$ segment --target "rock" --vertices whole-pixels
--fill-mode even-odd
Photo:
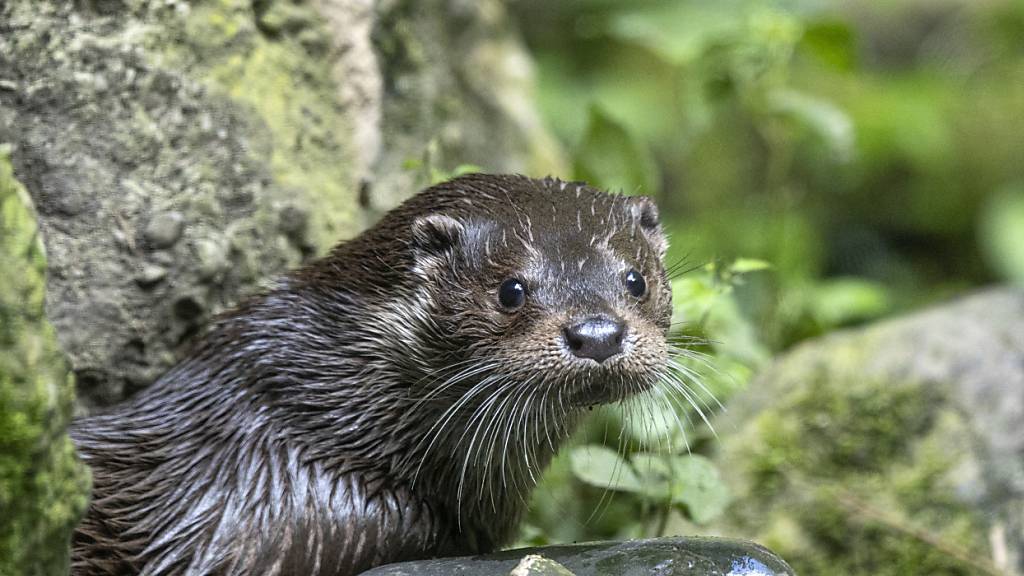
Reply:
[[[729,534],[757,539],[790,559],[799,572],[861,575],[1024,573],[1024,290],[1007,288],[987,291],[935,309],[804,344],[775,363],[730,404],[728,415],[714,424],[722,439],[718,461],[736,497],[720,529]]]
[[[90,384],[80,394],[81,409],[87,411],[124,398],[163,372],[189,345],[204,321],[279,273],[325,251],[337,241],[354,234],[382,208],[388,208],[429,182],[430,167],[445,171],[469,162],[493,170],[537,173],[558,172],[557,154],[530,101],[529,62],[513,35],[499,0],[488,0],[456,10],[450,0],[372,2],[368,0],[268,0],[67,2],[60,0],[8,0],[0,5],[0,143],[10,143],[13,168],[35,202],[48,255],[47,310],[75,373]],[[195,300],[202,312],[183,327],[171,289]],[[140,339],[144,356],[130,362],[121,361],[124,348]],[[404,167],[407,160],[424,158],[429,150],[432,164],[415,171]],[[159,281],[155,268],[136,276],[148,263],[161,266],[174,283]],[[439,132],[457,134],[436,142]]]
[[[154,215],[150,220],[145,229],[144,236],[150,247],[157,249],[162,249],[171,247],[178,241],[182,234],[184,227],[184,218],[181,213],[174,211]]]
[[[0,148],[0,266],[5,276],[0,285],[0,512],[0,574],[66,574],[68,569],[68,543],[72,529],[88,503],[89,473],[75,458],[74,449],[64,432],[72,413],[74,391],[68,368],[59,349],[53,329],[46,320],[43,305],[45,260],[30,207],[22,201],[27,197],[11,177],[11,168],[5,152]]]
[[[195,245],[198,271],[201,279],[208,281],[218,281],[223,275],[230,263],[228,249],[223,241],[210,238],[204,238],[196,241]]]
[[[526,574],[565,574],[564,570],[576,576],[641,576],[645,575],[704,576],[784,576],[794,574],[786,562],[768,550],[754,543],[720,538],[688,538],[681,537],[629,541],[580,544],[511,550],[488,555],[429,560],[388,565],[365,572],[365,576],[507,576],[521,570],[524,558],[538,556],[553,562],[536,568],[541,572],[522,572]]]
[[[167,277],[167,269],[157,264],[145,264],[135,278],[136,282],[143,288],[149,288],[157,284]]]
[[[559,563],[536,554],[531,554],[524,557],[514,569],[509,574],[509,576],[574,576],[571,572]]]

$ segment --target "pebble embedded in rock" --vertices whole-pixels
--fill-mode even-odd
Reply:
[[[172,211],[158,214],[153,217],[146,226],[144,233],[145,238],[152,248],[167,248],[174,245],[181,237],[184,227],[184,219],[181,213]]]
[[[198,261],[198,269],[200,277],[206,280],[212,279],[216,277],[229,266],[227,248],[224,243],[211,239],[205,238],[196,241],[196,254]]]
[[[168,272],[164,267],[154,264],[146,263],[135,277],[137,284],[144,288],[152,287],[162,281],[167,276]]]

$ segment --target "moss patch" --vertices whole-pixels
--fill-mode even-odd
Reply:
[[[266,127],[268,133],[264,143],[270,150],[270,169],[277,183],[309,198],[303,205],[318,207],[309,216],[311,240],[321,251],[353,233],[357,207],[348,137],[352,132],[351,123],[345,118],[328,58],[324,57],[330,46],[329,35],[320,16],[303,1],[267,0],[254,4],[247,0],[211,0],[196,5],[185,19],[160,33],[175,35],[172,42],[154,42],[153,46],[167,51],[167,57],[190,69],[190,75],[203,81],[211,89],[250,109]]]
[[[45,256],[36,233],[35,221],[24,200],[28,197],[13,178],[6,153],[0,150],[0,267],[4,272],[4,280],[0,285],[0,511],[0,574],[54,574],[67,573],[69,535],[86,507],[89,482],[87,471],[76,459],[73,446],[65,433],[72,409],[74,387],[56,343],[54,334],[44,315]]]

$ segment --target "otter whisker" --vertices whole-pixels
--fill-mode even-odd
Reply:
[[[661,402],[664,410],[671,414],[675,421],[686,449],[687,453],[691,453],[691,446],[689,442],[687,431],[688,427],[692,428],[692,422],[687,411],[675,398],[664,390],[659,388],[655,390],[655,396],[652,396],[652,402],[657,400]],[[679,418],[679,413],[681,409],[683,412],[683,418],[686,422],[686,426]],[[674,447],[670,447],[670,452],[675,452]]]
[[[475,426],[478,420],[482,422],[486,419],[486,415],[495,404],[502,396],[502,394],[510,394],[508,387],[504,386],[499,386],[474,412],[470,418],[467,425],[466,430],[459,439],[456,445],[461,445],[470,428],[475,428],[469,447],[465,450],[465,454],[460,474],[458,485],[457,496],[458,507],[461,511],[462,497],[465,479],[470,459],[474,454],[474,448],[481,429]],[[514,391],[515,387],[510,389]]]
[[[487,372],[493,369],[493,365],[488,363],[481,363],[476,359],[470,359],[460,364],[469,364],[469,367],[449,377],[441,384],[435,387],[431,390],[423,397],[418,400],[411,410],[419,408],[422,403],[426,402],[435,397],[439,396],[455,385],[481,373]],[[440,380],[443,376],[443,372],[440,373],[432,380],[427,384],[432,384]]]
[[[430,443],[421,455],[420,462],[413,476],[412,483],[414,487],[422,467],[425,462],[430,451],[442,435],[442,432],[452,420],[457,413],[465,406],[477,395],[482,392],[495,383],[491,376],[482,380],[475,385],[456,402],[448,408],[422,438],[417,445],[417,451],[422,445],[430,437]]]
[[[666,377],[672,384],[681,389],[681,392],[687,395],[689,400],[696,400],[701,406],[693,406],[697,408],[701,407],[709,413],[713,413],[713,408],[707,401],[702,394],[700,394],[690,386],[689,381],[692,381],[717,403],[717,399],[703,384],[697,375],[691,371],[685,369],[685,367],[674,367],[666,372]]]
[[[686,376],[695,384],[700,388],[702,392],[711,398],[723,412],[727,410],[723,404],[709,388],[704,383],[703,379],[699,373],[681,363],[677,360],[670,356],[667,361],[669,366],[679,372]],[[720,376],[726,377],[713,366],[707,366]]]
[[[667,372],[663,381],[667,384],[674,390],[684,397],[688,403],[698,414],[703,422],[712,432],[716,437],[717,435],[704,408],[700,404],[706,405],[700,397],[694,394],[687,384],[681,380],[677,374],[672,372]]]
[[[491,442],[487,457],[484,464],[484,477],[490,479],[490,467],[495,460],[494,454],[500,430],[505,427],[504,423],[511,411],[504,408],[511,401],[513,405],[518,401],[513,399],[522,395],[529,385],[530,379],[528,380],[515,386],[520,390],[519,394],[515,396],[511,393],[506,394],[504,399],[498,406],[496,410],[497,418],[491,422],[488,428],[488,432],[485,436],[484,442],[486,443],[486,435],[492,436]],[[504,457],[501,461],[501,472],[504,485],[505,461]],[[482,449],[477,459],[483,454]]]
[[[465,366],[469,366],[464,371],[469,371],[476,367],[480,367],[481,363],[478,358],[472,357],[448,365],[432,373],[427,374],[417,380],[409,386],[409,394],[408,399],[418,402],[411,409],[415,410],[421,404],[446,389],[447,385],[454,380],[461,378],[463,372],[457,372],[454,374],[447,374],[454,369]],[[411,395],[412,391],[418,389],[431,387],[426,396],[418,399]],[[437,383],[443,381],[442,385],[434,386]]]

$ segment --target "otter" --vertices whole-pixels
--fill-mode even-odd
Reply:
[[[667,245],[653,200],[601,192],[580,182],[475,174],[430,187],[383,216],[379,223],[217,318],[188,354],[150,387],[111,411],[75,420],[70,435],[93,474],[93,497],[72,538],[73,575],[267,574],[350,575],[393,561],[490,552],[510,542],[540,474],[588,407],[618,401],[656,386],[666,373],[672,298],[663,259]]]

